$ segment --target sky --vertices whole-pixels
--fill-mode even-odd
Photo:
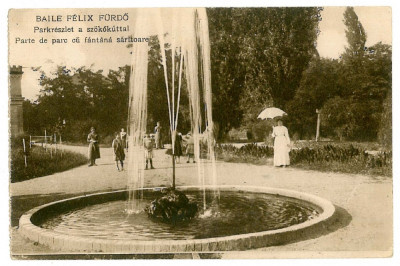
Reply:
[[[57,14],[75,14],[77,10],[69,9],[50,9],[37,11],[29,9],[22,11],[11,11],[9,15],[9,52],[9,65],[21,65],[25,68],[22,80],[22,96],[31,100],[36,99],[40,89],[38,82],[39,72],[32,71],[30,67],[39,67],[47,73],[51,71],[58,65],[64,65],[71,67],[88,66],[95,70],[103,69],[106,74],[109,69],[116,69],[120,66],[130,63],[131,58],[125,43],[121,44],[82,44],[85,35],[76,33],[77,29],[77,23],[45,23],[36,21],[36,15],[46,16]],[[319,25],[321,32],[317,41],[317,48],[321,56],[325,57],[336,58],[344,51],[346,45],[345,26],[343,22],[343,13],[346,7],[325,7],[321,14],[322,20]],[[356,12],[367,34],[367,47],[381,41],[387,44],[392,44],[392,19],[390,7],[355,7]],[[15,38],[36,38],[40,35],[33,32],[33,26],[48,27],[53,27],[55,24],[74,28],[74,33],[64,33],[70,37],[80,36],[81,44],[27,44],[15,43]],[[128,22],[122,21],[114,24],[120,26],[131,25],[137,14],[135,9],[108,9],[107,12],[111,14],[121,14],[128,13],[130,18]],[[104,9],[87,9],[78,13],[82,15],[91,13],[96,17],[106,12]],[[162,11],[163,23],[169,22],[167,12]],[[85,27],[96,26],[96,22],[81,22]],[[120,37],[128,34],[114,33],[113,37]],[[164,25],[165,29],[171,25]],[[60,35],[52,35],[58,38]],[[108,37],[110,34],[103,35]]]

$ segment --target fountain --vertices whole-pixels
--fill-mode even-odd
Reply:
[[[198,178],[198,186],[186,187],[176,187],[174,157],[172,161],[172,186],[168,188],[145,188],[143,137],[146,132],[147,100],[148,45],[144,43],[133,43],[130,83],[129,120],[128,182],[126,190],[92,194],[51,203],[30,210],[20,218],[19,229],[22,235],[36,242],[48,245],[53,249],[66,251],[120,253],[201,252],[251,249],[285,243],[325,225],[331,219],[335,209],[331,202],[316,196],[289,190],[261,187],[239,186],[218,186],[214,149],[210,63],[210,48],[206,10],[202,8],[181,8],[171,10],[172,26],[168,36],[169,49],[171,49],[171,69],[167,67],[165,31],[160,9],[142,9],[137,14],[134,29],[137,36],[147,36],[150,25],[156,25],[160,47],[168,105],[173,157],[174,151],[175,134],[179,120],[179,109],[183,75],[186,79],[186,87],[189,97],[191,128],[194,139],[196,170]],[[200,156],[200,135],[207,136],[207,160]],[[175,62],[175,56],[180,59]]]
[[[153,209],[170,208],[178,206],[172,199],[179,199],[183,197],[176,197],[175,184],[175,165],[174,152],[176,133],[178,123],[183,71],[185,71],[187,93],[189,97],[191,129],[194,140],[194,152],[199,183],[202,188],[206,185],[206,176],[212,176],[211,185],[213,186],[214,196],[213,202],[217,205],[219,194],[217,184],[214,148],[214,140],[212,114],[212,99],[210,65],[210,48],[207,16],[204,8],[181,8],[172,10],[168,18],[172,20],[172,28],[168,33],[169,43],[166,47],[164,24],[160,9],[145,9],[137,15],[134,33],[144,37],[151,32],[150,28],[156,25],[162,61],[169,115],[170,133],[172,137],[172,187],[164,197],[170,200],[158,205],[162,200],[158,199],[147,209],[150,216],[156,215]],[[129,213],[136,213],[141,211],[140,203],[143,196],[137,191],[143,191],[144,170],[143,153],[143,138],[146,133],[147,99],[148,46],[142,43],[133,43],[132,69],[130,79],[129,122],[129,138],[130,148],[129,152],[128,187],[130,194],[127,209]],[[211,162],[211,173],[206,174],[203,159],[200,155],[200,136],[203,124],[202,117],[205,117],[207,128],[206,132],[208,157]],[[179,208],[180,212],[191,213],[195,209],[187,205],[189,209],[185,210],[185,205],[180,204]],[[171,50],[170,70],[167,65],[166,48]],[[203,188],[203,212],[207,209],[206,192]],[[179,60],[179,68],[174,67],[178,62],[175,62],[177,56]],[[149,18],[154,18],[153,23],[149,23]],[[203,114],[200,106],[205,106]],[[176,87],[175,77],[178,78]],[[170,202],[170,207],[165,205]]]

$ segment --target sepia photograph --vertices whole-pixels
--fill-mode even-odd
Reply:
[[[210,259],[392,258],[394,245],[393,214],[392,65],[392,6],[345,6],[163,7],[134,8],[127,3],[125,8],[9,8],[8,13],[8,66],[9,248],[11,260]]]

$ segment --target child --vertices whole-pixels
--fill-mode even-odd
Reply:
[[[119,161],[121,165],[121,171],[125,170],[124,169],[123,166],[123,162],[125,158],[124,147],[121,140],[120,135],[117,131],[115,134],[115,138],[112,143],[112,146],[114,154],[114,159],[116,163],[117,169],[119,172],[120,170],[118,162]]]
[[[121,141],[123,148],[127,150],[128,149],[127,142],[127,133],[126,133],[124,128],[122,128],[120,133]]]
[[[187,163],[189,163],[191,156],[193,160],[193,163],[195,163],[194,154],[194,141],[192,136],[190,132],[187,135],[185,140],[187,145],[186,145]]]
[[[149,160],[150,162],[151,169],[155,169],[153,166],[152,161],[153,155],[153,151],[154,143],[152,139],[149,134],[146,134],[144,139],[144,143],[145,155],[146,165],[145,169],[147,170],[148,168],[148,164]]]

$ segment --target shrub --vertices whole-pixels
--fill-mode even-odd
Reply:
[[[273,148],[266,146],[259,146],[254,143],[246,144],[239,148],[234,146],[230,144],[221,145],[217,145],[216,150],[217,157],[225,161],[236,162],[257,163],[255,164],[265,163],[266,159],[273,155]]]

